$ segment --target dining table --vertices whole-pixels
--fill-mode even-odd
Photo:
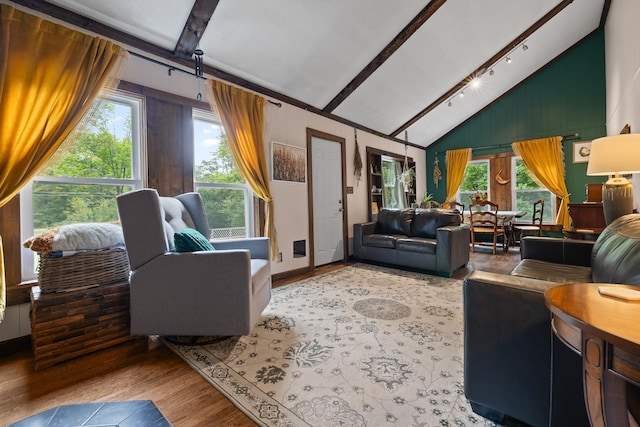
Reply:
[[[527,211],[517,210],[498,210],[497,213],[499,223],[499,227],[500,226],[504,227],[508,246],[515,246],[515,242],[513,230],[513,221],[516,219],[526,215]],[[469,223],[470,221],[470,213],[468,210],[464,212],[464,222]]]

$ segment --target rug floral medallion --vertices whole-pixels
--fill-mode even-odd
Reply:
[[[219,343],[203,346],[168,345],[237,406],[261,426],[494,426],[491,422],[473,413],[463,394],[462,281],[361,264],[356,265],[274,289],[271,301],[249,336],[233,337]]]

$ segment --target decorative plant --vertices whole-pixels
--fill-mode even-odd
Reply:
[[[434,198],[432,194],[425,192],[421,201],[425,203],[433,200]]]
[[[408,192],[415,177],[415,167],[407,168],[405,163],[405,168],[402,173],[398,176],[399,181],[401,182],[404,188],[404,192]]]

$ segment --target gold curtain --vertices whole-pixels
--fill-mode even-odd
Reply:
[[[511,143],[515,154],[521,157],[523,162],[533,176],[550,191],[562,199],[561,203],[556,219],[556,223],[563,225],[564,228],[570,228],[570,219],[568,210],[569,198],[565,180],[565,174],[564,159],[561,142],[561,136],[551,137]]]
[[[278,253],[277,240],[274,217],[274,205],[270,188],[263,133],[264,125],[264,98],[218,81],[208,80],[209,100],[214,100],[216,105],[211,108],[216,108],[222,121],[235,162],[242,175],[247,181],[256,195],[266,203],[266,215],[265,224],[266,236],[270,238],[271,256],[275,261]]]
[[[102,88],[109,83],[118,83],[112,77],[128,54],[124,49],[108,41],[84,34],[20,11],[9,5],[0,4],[0,206],[4,205],[16,195],[26,183],[30,181],[78,123]],[[0,320],[2,320],[5,304],[4,267],[0,246]]]
[[[464,149],[450,150],[446,151],[446,161],[447,175],[446,184],[447,194],[445,204],[455,200],[456,195],[464,177],[466,166],[471,157],[472,148],[462,148]]]

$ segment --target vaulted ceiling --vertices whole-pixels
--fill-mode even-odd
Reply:
[[[411,145],[426,147],[504,94],[603,24],[611,0],[277,0],[14,0],[20,4],[123,43],[133,52],[154,55],[192,70],[194,49],[202,49],[205,76],[219,78],[399,142],[404,141],[406,131]]]

